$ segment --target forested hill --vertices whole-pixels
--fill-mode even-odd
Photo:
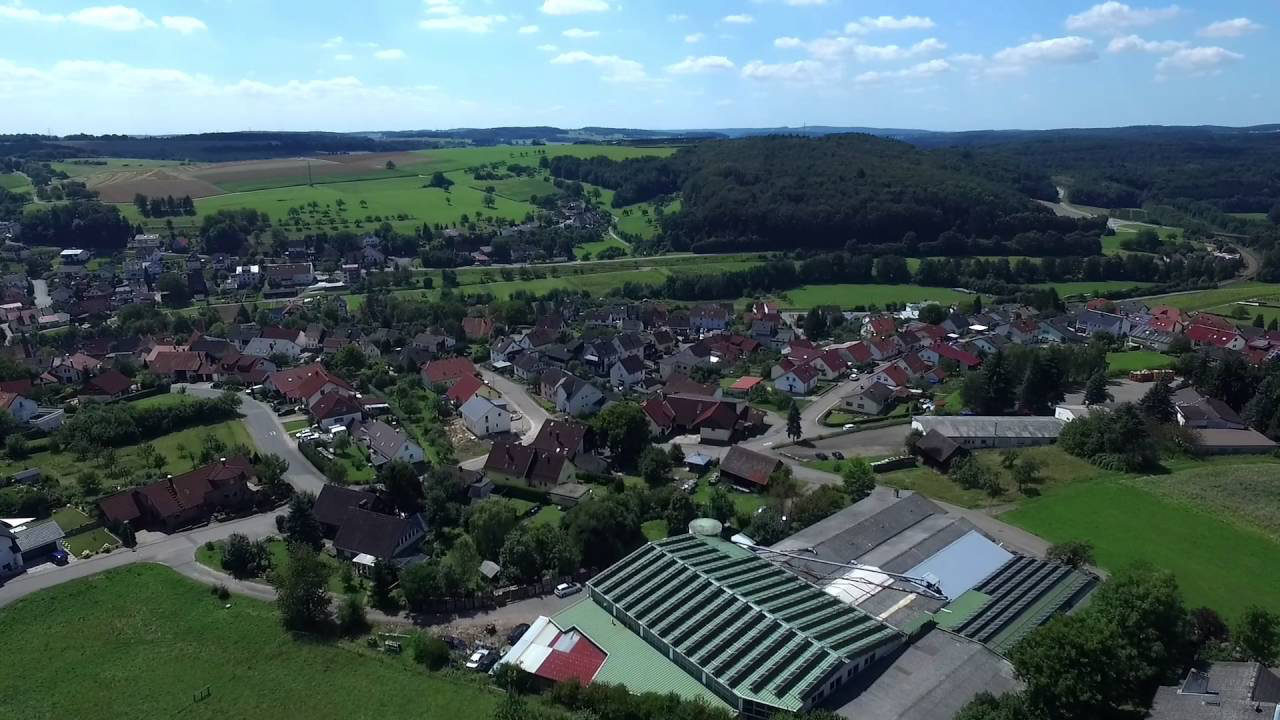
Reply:
[[[664,221],[663,238],[672,248],[711,251],[746,249],[835,248],[948,243],[942,254],[968,253],[972,239],[994,239],[1002,243],[1025,231],[1071,232],[1082,228],[1079,222],[1055,217],[1031,198],[1053,199],[1056,193],[1048,174],[1017,170],[1017,166],[962,150],[922,150],[903,142],[853,134],[814,138],[775,136],[705,143],[684,149],[669,158],[642,158],[616,162],[600,157],[585,160],[560,156],[551,160],[551,174],[567,180],[578,180],[615,189],[615,205],[623,206],[680,191],[684,208]]]

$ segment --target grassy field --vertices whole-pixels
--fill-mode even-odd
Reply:
[[[212,434],[229,447],[242,444],[252,449],[255,445],[241,420],[231,420],[219,424],[190,428],[155,439],[152,443],[158,452],[165,457],[166,463],[160,472],[179,474],[193,469],[192,461],[180,454],[185,449],[198,456],[205,436]],[[55,477],[68,487],[74,487],[76,477],[81,470],[94,469],[100,473],[104,487],[110,488],[115,482],[106,478],[106,471],[99,458],[77,459],[74,453],[62,451],[57,453],[43,450],[32,454],[24,461],[15,461],[7,459],[0,463],[0,475],[7,475],[29,467],[38,467],[48,476]],[[129,471],[123,477],[128,477],[149,468],[145,467],[137,446],[116,449],[117,463]]]
[[[283,426],[286,432],[290,434],[300,431],[310,426],[311,424],[310,419],[298,419],[284,422]]]
[[[30,192],[32,189],[29,179],[24,175],[13,173],[0,173],[0,188],[11,191],[20,192]]]
[[[1259,212],[1248,212],[1244,213],[1227,213],[1235,217],[1252,220],[1267,220],[1268,217],[1267,213]]]
[[[1129,351],[1108,353],[1107,357],[1108,371],[1111,375],[1125,374],[1131,371],[1168,368],[1176,362],[1174,357],[1151,351]]]
[[[486,187],[493,187],[495,195],[521,203],[530,203],[533,196],[546,196],[560,193],[551,180],[549,175],[541,175],[534,177],[524,177],[501,180],[469,180],[468,185],[478,191],[484,192]]]
[[[1054,287],[1061,298],[1086,295],[1093,297],[1104,296],[1110,292],[1149,286],[1153,283],[1130,281],[1083,281],[1077,282],[1047,283],[1033,286],[1034,287]]]
[[[1214,289],[1145,298],[1144,302],[1150,305],[1166,305],[1188,311],[1230,309],[1233,303],[1253,301],[1280,303],[1280,285],[1257,282],[1248,282]],[[1251,316],[1258,311],[1255,307],[1246,307]]]
[[[668,536],[668,528],[666,520],[659,519],[646,522],[642,524],[642,531],[647,540],[654,541],[663,539]]]
[[[86,514],[77,508],[72,506],[66,506],[52,513],[52,518],[64,532],[70,532],[83,526],[91,523],[92,519]]]
[[[84,178],[105,173],[116,173],[124,171],[145,170],[160,167],[169,167],[183,164],[179,161],[130,158],[103,158],[85,158],[85,160],[92,160],[93,164],[78,163],[71,159],[50,164],[53,169],[61,171],[74,178]]]
[[[178,393],[168,393],[155,395],[137,400],[132,402],[131,405],[137,408],[170,407],[177,406],[189,403],[193,401],[192,397],[186,394]]]
[[[213,543],[212,549],[203,544],[196,549],[196,558],[197,562],[220,572],[225,572],[221,565],[221,556],[223,541]],[[273,568],[283,567],[288,560],[287,544],[280,538],[268,538],[267,545]],[[340,561],[324,552],[319,556],[332,571],[329,578],[329,591],[338,594],[345,594],[346,590],[343,586],[339,578]]]
[[[270,604],[237,597],[226,607],[205,588],[158,565],[135,565],[49,589],[17,603],[0,614],[0,638],[14,667],[40,668],[32,673],[4,673],[0,685],[6,716],[28,720],[60,720],[64,718],[179,717],[193,720],[272,717],[280,720],[419,717],[431,720],[487,720],[498,703],[498,695],[482,686],[455,681],[414,669],[408,656],[380,656],[357,644],[295,639],[281,629],[275,609]],[[196,701],[194,694],[207,687],[209,697]]]
[[[761,494],[741,492],[734,489],[730,486],[724,487],[732,499],[738,514],[751,514],[767,503],[767,498]],[[706,477],[699,480],[698,485],[691,498],[700,507],[709,502],[714,489]]]
[[[624,208],[612,210],[617,218],[617,226],[619,231],[638,235],[644,238],[649,238],[657,234],[658,227],[652,203],[641,203]],[[664,206],[664,214],[670,214],[678,213],[682,206],[681,200],[677,198]]]
[[[590,253],[593,258],[603,250],[610,248],[616,248],[628,255],[631,247],[610,235],[605,235],[604,239],[597,241],[583,244],[577,247],[581,252]]]
[[[564,515],[564,511],[554,505],[545,505],[528,521],[533,524],[559,526],[561,519]]]
[[[838,306],[845,309],[860,305],[867,306],[874,304],[882,306],[887,302],[901,303],[930,301],[949,304],[958,303],[972,303],[973,295],[944,288],[925,287],[913,285],[841,284],[828,285],[806,285],[780,294],[777,298],[782,308],[792,310],[803,310],[818,306]]]
[[[1257,531],[1248,530],[1219,517],[1170,500],[1135,485],[1109,479],[1065,484],[1027,502],[1000,518],[1054,542],[1085,539],[1094,545],[1098,565],[1114,571],[1139,560],[1175,573],[1189,607],[1210,606],[1232,620],[1247,606],[1256,603],[1280,612],[1280,583],[1275,583],[1275,559],[1280,556],[1280,544]],[[1164,476],[1151,482],[1165,482]]]

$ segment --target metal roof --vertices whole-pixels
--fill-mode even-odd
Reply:
[[[707,687],[734,706],[750,701],[793,712],[803,707],[807,696],[833,672],[870,651],[903,641],[901,632],[842,602],[756,554],[715,537],[686,534],[645,545],[594,579],[588,586],[593,600],[665,654],[670,651],[679,666],[703,679]]]
[[[956,416],[917,416],[912,419],[912,426],[925,433],[935,429],[949,438],[982,437],[1034,438],[1057,438],[1065,424],[1064,420],[1052,417]]]

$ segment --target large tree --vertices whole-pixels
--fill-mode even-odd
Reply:
[[[323,546],[323,533],[319,522],[314,513],[315,496],[308,492],[301,492],[292,496],[289,503],[287,513],[285,517],[283,530],[285,537],[291,544],[300,544],[317,550]]]
[[[1086,405],[1097,405],[1104,404],[1112,400],[1113,397],[1108,388],[1108,382],[1105,370],[1099,369],[1090,376],[1086,384],[1083,398]]]
[[[641,519],[634,508],[621,497],[611,496],[603,499],[591,499],[581,503],[569,510],[564,517],[564,527],[581,553],[583,564],[588,567],[601,568],[607,567],[644,542],[644,537],[641,531]]]
[[[581,555],[579,550],[564,530],[555,525],[526,523],[518,526],[508,535],[500,553],[500,563],[506,576],[517,582],[532,582],[542,578],[568,575],[577,569]]]
[[[330,603],[327,587],[331,567],[324,562],[316,551],[301,543],[292,543],[289,547],[287,560],[284,566],[273,571],[271,579],[276,591],[276,603],[281,615],[282,622],[287,629],[298,631],[315,631],[323,629],[331,620]]]
[[[787,436],[793,440],[799,440],[802,436],[801,413],[798,405],[793,398],[789,404],[786,425]]]
[[[635,460],[649,443],[649,424],[644,412],[639,405],[633,402],[618,402],[606,408],[595,417],[593,424],[597,439],[605,445],[623,462],[629,462]]]
[[[424,507],[424,493],[423,484],[418,475],[411,465],[401,460],[395,460],[383,467],[380,474],[381,481],[390,496],[397,510],[406,514],[412,514],[421,511]]]
[[[475,542],[478,551],[482,557],[492,560],[497,560],[508,535],[516,526],[519,520],[518,513],[514,505],[506,500],[494,499],[472,506],[467,516],[467,531]]]
[[[654,446],[649,446],[644,449],[639,458],[639,471],[642,478],[651,485],[663,484],[670,481],[673,465],[669,454]]]
[[[1280,618],[1276,614],[1258,606],[1253,606],[1245,610],[1236,625],[1232,634],[1241,654],[1245,659],[1268,666],[1274,666],[1280,659]]]
[[[1168,382],[1157,382],[1144,394],[1139,403],[1139,407],[1144,417],[1156,423],[1169,423],[1175,419],[1175,411],[1173,401],[1173,393]]]

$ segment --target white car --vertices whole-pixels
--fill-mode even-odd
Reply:
[[[489,653],[489,649],[482,648],[475,651],[469,658],[465,665],[467,669],[475,670],[479,668],[481,664]]]
[[[559,598],[565,598],[581,592],[582,588],[581,584],[575,582],[573,583],[564,583],[557,585],[553,592],[555,596]]]

